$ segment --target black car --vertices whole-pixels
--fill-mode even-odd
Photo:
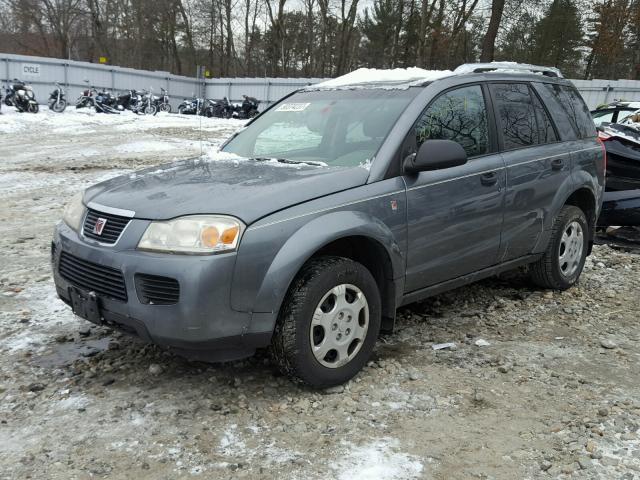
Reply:
[[[640,189],[640,127],[635,124],[604,124],[599,127],[599,137],[605,146],[607,155],[606,178],[606,191],[615,191]]]

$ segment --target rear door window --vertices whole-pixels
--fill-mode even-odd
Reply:
[[[489,138],[486,106],[482,90],[479,85],[472,85],[451,90],[440,95],[426,109],[415,126],[416,143],[418,148],[428,139],[443,139],[455,141],[463,147],[469,157],[479,156],[489,152]]]
[[[502,134],[505,151],[534,145],[541,143],[541,132],[538,127],[537,110],[527,84],[521,83],[502,83],[490,85],[491,92],[496,108],[496,113]]]
[[[548,99],[559,106],[563,113],[563,117],[566,118],[574,133],[573,138],[587,138],[596,136],[596,131],[593,119],[584,101],[576,89],[573,86],[548,83],[544,83],[539,90],[546,104]]]

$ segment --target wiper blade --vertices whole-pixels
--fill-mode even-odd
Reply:
[[[276,160],[281,163],[294,164],[306,164],[314,166],[326,166],[326,164],[322,162],[321,162],[302,160],[279,159],[278,159]]]
[[[259,161],[270,161],[274,160],[280,163],[291,164],[306,164],[314,166],[327,166],[327,164],[323,162],[310,161],[304,160],[294,160],[282,158],[255,157],[254,160]]]

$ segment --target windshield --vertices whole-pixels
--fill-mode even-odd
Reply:
[[[417,87],[404,90],[363,89],[355,90],[334,90],[299,92],[285,99],[258,118],[225,145],[222,151],[248,158],[263,159],[278,159],[282,161],[315,163],[333,166],[355,166],[366,163],[372,159],[402,112],[418,92]]]
[[[601,111],[596,111],[592,113],[592,115],[595,125],[597,126],[605,122],[612,122],[615,111],[611,110],[605,110]]]

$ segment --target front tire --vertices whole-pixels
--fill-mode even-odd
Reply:
[[[566,290],[577,282],[583,269],[587,254],[590,228],[587,221],[585,213],[578,207],[566,204],[560,211],[554,221],[550,240],[546,250],[541,258],[530,266],[531,280],[537,285],[541,287],[560,290]]]
[[[379,332],[381,319],[381,305],[380,294],[375,280],[369,271],[361,264],[343,257],[320,257],[307,263],[293,282],[286,296],[277,322],[271,347],[272,357],[282,372],[292,378],[312,386],[322,388],[344,383],[356,375],[363,367],[371,355]]]
[[[65,100],[61,100],[53,103],[51,107],[52,110],[57,113],[61,113],[65,110],[67,105]]]

